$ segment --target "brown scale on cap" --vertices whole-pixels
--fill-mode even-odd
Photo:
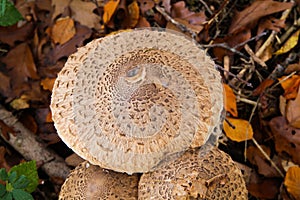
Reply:
[[[150,199],[161,200],[170,199],[168,200],[177,199],[204,199],[208,200],[217,199],[247,199],[247,190],[240,170],[231,159],[229,155],[215,148],[210,149],[190,150],[177,159],[170,162],[153,172],[143,174],[139,182],[138,196],[139,200]]]
[[[59,135],[65,143],[79,155],[90,162],[101,167],[127,173],[155,171],[156,166],[171,155],[180,152],[203,145],[219,125],[223,101],[221,79],[218,73],[214,68],[214,64],[208,56],[192,42],[181,35],[177,35],[172,33],[146,30],[136,30],[138,31],[125,32],[95,40],[80,49],[69,58],[63,69],[59,74],[54,86],[51,105],[53,119]]]
[[[114,172],[109,170],[103,169],[97,166],[91,165],[86,161],[77,166],[69,175],[62,187],[59,196],[59,200],[88,200],[105,199],[109,200],[118,199],[134,200],[137,199],[138,191],[137,192],[138,180],[138,176],[136,175],[128,176],[130,175]]]

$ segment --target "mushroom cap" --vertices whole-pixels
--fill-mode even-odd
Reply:
[[[100,168],[101,167],[92,165],[85,161],[77,166],[69,175],[66,180],[62,186],[59,196],[59,200],[75,200],[108,199],[124,199],[133,200],[137,199],[138,191],[137,192],[138,184],[138,177],[136,174],[131,176],[123,173],[120,173]]]
[[[170,162],[153,172],[146,173],[141,176],[139,183],[138,194],[139,200],[150,199],[162,200],[163,199],[204,199],[208,200],[213,199],[248,199],[246,186],[240,170],[230,157],[230,156],[216,148],[208,149],[202,149],[188,150],[179,158]]]
[[[93,164],[105,168],[127,173],[146,172],[154,170],[158,164],[170,155],[203,145],[211,134],[220,123],[220,118],[223,105],[223,94],[220,74],[214,67],[213,61],[194,43],[185,37],[169,32],[146,30],[136,30],[121,33],[94,40],[69,57],[64,67],[58,75],[54,85],[51,103],[52,116],[58,133],[62,140],[76,153]]]

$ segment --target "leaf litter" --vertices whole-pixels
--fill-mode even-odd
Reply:
[[[299,198],[299,182],[300,108],[299,84],[300,60],[299,48],[300,2],[267,0],[241,1],[199,1],[139,0],[135,1],[115,0],[104,1],[100,0],[63,0],[28,1],[16,0],[15,6],[24,18],[12,26],[0,27],[0,95],[1,105],[16,114],[23,123],[52,149],[58,151],[64,159],[73,154],[57,137],[49,108],[51,92],[55,78],[63,66],[68,56],[93,39],[106,36],[122,29],[150,27],[157,27],[173,29],[187,35],[204,48],[215,61],[223,77],[226,118],[224,125],[224,138],[220,143],[219,147],[231,155],[239,162],[252,168],[250,178],[246,180],[250,199],[295,199]],[[42,176],[48,183],[55,186],[34,193],[36,198],[43,199],[51,195],[55,200],[59,191],[59,184],[63,183],[54,177]],[[1,166],[6,168],[13,167],[9,164],[13,158],[5,150],[10,149],[0,139]],[[7,140],[9,132],[13,132],[13,128],[0,121],[1,133]],[[282,168],[283,161],[292,162],[296,167]]]

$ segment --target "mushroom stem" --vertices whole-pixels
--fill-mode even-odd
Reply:
[[[51,177],[57,177],[65,179],[69,173],[70,170],[62,158],[52,151],[46,148],[46,145],[42,142],[37,140],[33,133],[23,126],[21,122],[8,111],[1,106],[0,107],[0,120],[4,122],[7,126],[12,127],[16,134],[8,133],[9,139],[5,138],[1,129],[0,130],[0,134],[3,139],[22,155],[25,159],[30,160],[35,160],[44,164],[40,167]]]

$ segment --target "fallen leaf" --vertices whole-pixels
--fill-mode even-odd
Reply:
[[[285,20],[281,19],[277,19],[269,16],[270,17],[266,17],[261,20],[260,20],[257,31],[257,35],[261,34],[261,33],[267,29],[268,30],[273,30],[277,32],[279,32],[281,28],[284,28],[285,26]]]
[[[291,158],[294,163],[300,164],[300,129],[297,129],[289,125],[285,117],[281,116],[277,117],[275,117],[270,120],[269,125],[269,126],[274,137],[275,144],[275,148],[279,155],[283,157],[284,158]]]
[[[298,93],[296,98],[295,100],[291,100],[287,103],[286,112],[286,117],[290,125],[296,128],[300,128],[300,93],[298,88]]]
[[[10,96],[9,94],[11,91],[10,81],[10,77],[1,72],[0,73],[0,78],[1,82],[0,87],[0,91],[1,95],[2,95],[6,97]]]
[[[139,7],[137,1],[134,0],[131,4],[128,5],[128,10],[130,21],[130,25],[128,26],[132,28],[136,26],[139,20]]]
[[[115,12],[120,2],[120,0],[109,0],[104,6],[103,20],[104,24],[107,24],[108,23]]]
[[[251,29],[250,23],[251,24],[256,25],[256,21],[262,17],[291,8],[294,4],[292,3],[279,2],[271,0],[256,0],[248,7],[242,11],[238,13],[232,18],[233,20],[230,26],[229,31],[230,34],[234,33],[239,32],[244,29]]]
[[[140,5],[141,14],[144,16],[147,11],[151,9],[155,6],[155,4],[154,0],[138,0],[138,1]]]
[[[29,78],[33,79],[37,79],[39,78],[36,67],[31,50],[27,44],[25,43],[21,43],[13,49],[8,52],[7,56],[2,59],[2,62],[6,64],[6,68],[8,69],[8,75],[14,79],[11,79],[11,84],[14,96],[18,96],[25,91],[28,90],[28,80]]]
[[[295,63],[288,65],[286,69],[285,70],[285,74],[289,74],[296,71],[296,72],[300,72],[300,62],[296,63]]]
[[[8,126],[5,122],[0,119],[0,126],[1,132],[3,136],[6,140],[9,140],[10,136],[9,138],[9,134],[17,135],[16,134],[16,133],[12,127]]]
[[[145,17],[141,16],[140,16],[139,20],[136,26],[136,28],[151,27],[150,23],[147,21]]]
[[[52,20],[54,20],[54,19],[65,11],[65,9],[67,9],[71,1],[72,0],[52,0],[51,3],[52,7],[54,7],[52,16]]]
[[[15,42],[20,41],[22,42],[26,40],[29,36],[33,34],[34,28],[34,24],[31,22],[27,22],[27,23],[20,27],[17,27],[17,25],[13,26],[5,27],[0,27],[0,41],[3,43],[5,43],[11,46],[14,46]]]
[[[296,199],[300,199],[300,167],[298,166],[293,166],[289,168],[287,172],[284,180],[284,184],[286,187],[288,192]]]
[[[10,104],[10,105],[13,109],[18,110],[29,108],[30,106],[27,99],[21,98],[17,98],[19,99],[14,99]]]
[[[55,144],[61,141],[60,137],[56,134],[58,133],[53,133],[45,134],[47,133],[42,133],[40,134],[39,135],[39,136],[41,139],[46,141],[47,143],[47,145]]]
[[[9,171],[11,167],[7,162],[5,158],[6,150],[4,146],[0,146],[0,169],[3,168],[5,168],[7,172],[8,171]]]
[[[41,85],[45,91],[46,90],[52,91],[53,86],[56,79],[57,78],[46,78],[42,80],[41,81]]]
[[[224,106],[226,111],[230,113],[233,117],[237,117],[238,115],[237,109],[236,98],[235,94],[234,94],[232,89],[229,85],[225,84],[223,84],[224,92],[223,91],[224,101]]]
[[[300,76],[298,75],[294,75],[286,79],[286,76],[283,76],[277,79],[280,81],[281,85],[284,90],[285,91],[284,96],[287,100],[294,99],[295,99],[298,93],[298,89],[300,84]]]
[[[227,117],[223,124],[223,128],[225,132],[227,137],[231,139],[233,141],[240,142],[248,140],[253,138],[253,130],[251,124],[247,121],[242,119],[238,119],[232,118]],[[228,122],[225,121],[227,120]],[[228,124],[230,123],[231,125]],[[233,126],[235,127],[232,127]]]
[[[56,21],[51,31],[51,37],[55,44],[56,43],[63,44],[70,40],[76,33],[76,30],[74,26],[74,20],[68,17],[64,17],[66,18],[60,18],[57,20]]]
[[[74,153],[72,154],[65,159],[65,161],[67,165],[75,167],[84,161],[85,160],[76,154]]]
[[[72,0],[72,1],[70,4],[70,8],[72,12],[72,18],[76,21],[80,23],[82,25],[86,26],[90,28],[93,28],[97,30],[101,29],[100,20],[100,16],[99,16],[94,13],[93,14],[93,10],[97,8],[97,7],[94,3],[90,1]]]
[[[276,55],[278,55],[283,54],[288,52],[292,49],[298,44],[298,40],[300,32],[300,29],[292,35],[284,44],[281,48],[274,53]]]
[[[253,96],[257,96],[261,94],[263,92],[274,83],[274,80],[267,78],[262,81],[264,82],[261,82],[259,86],[254,90],[252,94]]]

